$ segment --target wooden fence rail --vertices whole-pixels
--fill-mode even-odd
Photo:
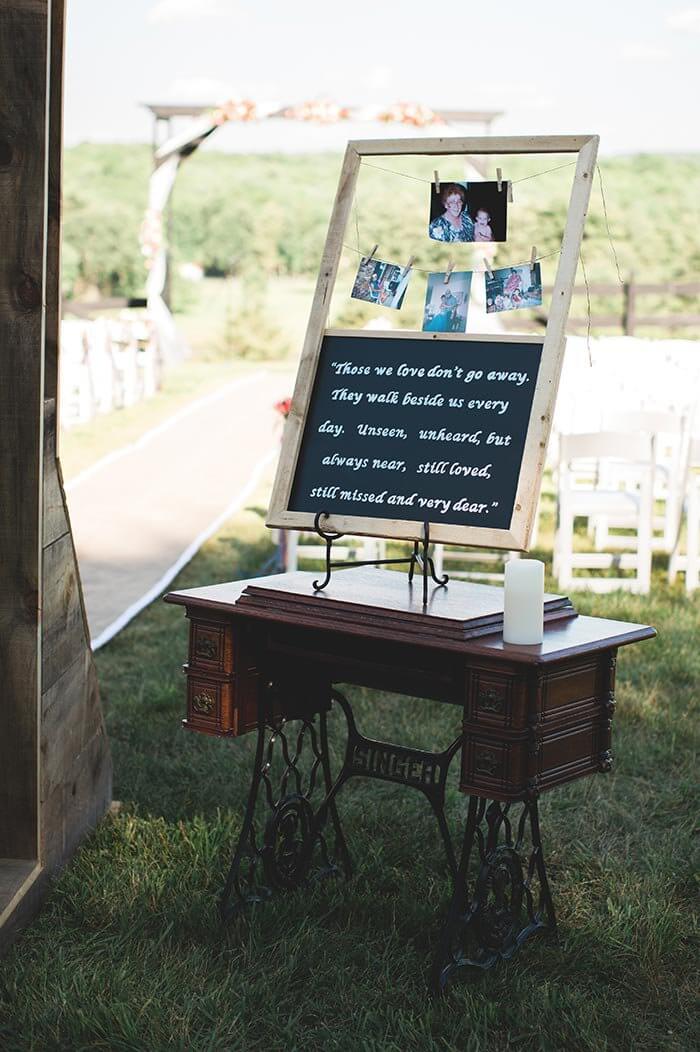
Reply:
[[[591,314],[590,323],[592,327],[607,326],[619,326],[625,335],[634,335],[638,328],[649,327],[673,329],[674,328],[700,327],[700,313],[676,314],[662,316],[656,315],[638,315],[637,298],[648,294],[700,297],[700,282],[637,283],[631,275],[622,285],[610,283],[591,283],[587,286],[575,286],[574,295],[578,297],[595,296],[621,296],[621,305],[619,313],[605,314]],[[586,329],[589,321],[588,317],[570,317],[568,324],[569,330]],[[546,294],[552,293],[551,287],[545,287],[542,291]],[[545,323],[547,318],[543,317],[537,320]]]

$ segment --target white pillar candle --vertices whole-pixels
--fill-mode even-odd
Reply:
[[[504,619],[503,638],[506,643],[522,645],[535,645],[543,642],[544,570],[544,565],[541,561],[514,559],[505,564],[504,595]]]

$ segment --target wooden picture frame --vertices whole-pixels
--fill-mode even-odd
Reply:
[[[566,327],[597,156],[599,136],[585,136],[436,138],[393,140],[359,140],[348,142],[333,208],[284,437],[267,519],[268,527],[303,530],[314,529],[314,514],[288,509],[322,342],[327,333],[326,324],[362,157],[421,155],[425,156],[571,153],[578,155],[544,340],[538,337],[477,334],[438,335],[397,329],[385,334],[388,338],[419,337],[466,341],[470,339],[498,342],[544,342],[509,530],[430,522],[430,537],[434,542],[526,551],[533,530],[543,469],[563,360]],[[415,521],[332,514],[324,523],[324,529],[341,533],[411,540],[421,539],[423,527]],[[381,338],[377,331],[356,330],[351,335]]]

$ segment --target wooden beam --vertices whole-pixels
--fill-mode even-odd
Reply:
[[[105,812],[111,802],[111,766],[79,572],[58,455],[57,384],[60,341],[61,288],[60,273],[63,63],[64,51],[64,0],[51,0],[49,112],[48,205],[44,419],[41,608],[41,702],[39,716],[40,771],[39,776],[39,859],[48,872],[65,863],[79,842]],[[113,299],[98,303],[110,307],[126,305],[132,301]]]
[[[47,80],[49,25],[48,0],[5,0],[0,9],[0,552],[0,666],[3,670],[3,727],[0,736],[0,858],[35,859],[38,855],[38,717],[40,686],[40,611],[42,484],[42,440],[47,223]]]
[[[179,116],[196,117],[216,109],[218,103],[212,102],[208,104],[143,104],[153,115],[155,119],[168,119]],[[483,110],[479,111],[432,108],[434,113],[448,122],[464,123],[489,123],[503,115],[504,111]],[[269,116],[274,118],[279,116],[289,109],[289,104],[281,107]]]
[[[463,155],[495,154],[502,155],[519,154],[578,153],[593,139],[597,140],[596,136],[585,135],[581,136],[549,136],[473,137],[465,138],[450,136],[420,139],[391,139],[357,140],[349,142],[348,147],[362,156],[395,155]]]
[[[61,114],[64,0],[6,0],[0,7],[0,546],[0,667],[3,671],[2,726],[0,733],[0,947],[37,910],[51,874],[70,857],[77,844],[108,808],[111,797],[111,767],[60,468],[56,453],[56,411],[60,320]]]
[[[110,297],[92,301],[84,301],[62,300],[62,314],[72,314],[80,318],[91,319],[96,312],[107,310],[130,309],[145,309],[147,305],[146,297]]]
[[[45,357],[44,398],[58,400],[58,365],[61,307],[61,278],[60,255],[61,229],[63,124],[63,80],[62,75],[65,44],[64,6],[63,2],[51,4],[50,67],[52,74],[51,89],[49,93],[48,167],[48,182],[47,269],[45,293],[46,312],[45,335]]]

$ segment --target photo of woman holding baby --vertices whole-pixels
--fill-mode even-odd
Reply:
[[[500,191],[496,182],[485,181],[469,183],[453,182],[441,184],[431,183],[430,218],[428,232],[430,239],[445,242],[502,242],[506,240],[507,218],[507,183],[503,182]]]

